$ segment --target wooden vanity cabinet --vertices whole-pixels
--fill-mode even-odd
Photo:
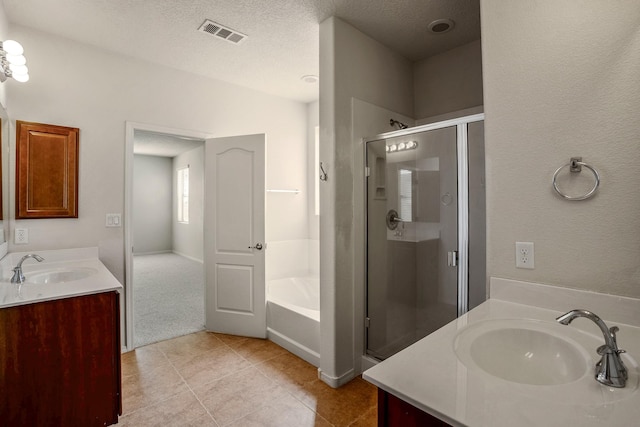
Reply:
[[[120,330],[119,295],[114,291],[68,298],[0,309],[0,424],[10,426],[103,426],[117,423],[121,411]]]
[[[378,427],[450,427],[450,425],[439,419],[423,411],[387,392],[378,388]]]

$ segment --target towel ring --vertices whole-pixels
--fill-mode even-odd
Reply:
[[[562,166],[555,171],[552,182],[554,190],[561,196],[567,200],[574,201],[586,200],[594,195],[600,184],[600,176],[596,169],[589,165],[583,162],[581,157],[573,157],[568,164]],[[595,180],[593,188],[585,194],[580,196],[570,196],[561,191],[557,183],[557,177],[560,171],[567,166],[569,167],[572,173],[581,172],[583,166],[588,169],[593,173]]]

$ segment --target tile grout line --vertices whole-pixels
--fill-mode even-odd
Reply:
[[[131,416],[133,414],[145,409],[166,401],[177,396],[180,393],[174,393],[172,395],[157,401],[138,408],[121,416],[123,418]],[[158,350],[178,375],[183,382],[188,386],[188,385],[184,379],[177,371],[171,362],[163,351],[159,347]],[[140,374],[131,374],[126,377],[135,376],[140,376]],[[135,349],[131,351],[135,351]]]
[[[331,426],[336,426],[320,414],[314,409],[296,396],[286,388],[282,387],[285,392],[304,407],[311,411],[316,415],[324,420]],[[281,387],[279,383],[263,372],[257,368],[255,368],[265,376],[276,383],[277,385]],[[315,379],[304,384],[303,387],[304,387],[308,384],[318,381],[318,379]],[[259,363],[263,363],[269,360],[272,360],[282,355],[279,355]]]
[[[325,421],[328,425],[336,427],[335,425],[309,405],[295,395],[280,383],[277,378],[264,371],[258,367],[287,353],[277,354],[265,359],[253,361],[243,355],[233,347],[217,336],[213,333],[206,331],[207,334],[211,333],[221,345],[219,349],[229,350],[249,365],[244,368],[227,374],[198,386],[201,387],[242,373],[252,368],[284,393],[283,396],[291,397],[295,401],[314,414],[316,418]],[[173,369],[180,379],[195,398],[216,426],[221,427],[226,426],[244,419],[261,410],[270,406],[274,403],[263,403],[250,412],[238,418],[222,424],[217,420],[194,391],[194,389],[180,372],[173,361],[169,357],[167,352],[161,346],[157,346],[157,349]],[[177,396],[182,393],[175,393],[170,396],[139,408],[124,415],[123,418],[128,417],[146,408],[161,404]],[[366,415],[374,406],[372,406],[358,417],[351,421],[350,425],[364,418]],[[303,383],[304,388],[319,380],[316,379]],[[209,351],[207,349],[203,354]],[[254,354],[251,351],[249,355]]]
[[[190,384],[186,380],[181,374],[178,370],[174,364],[168,357],[164,351],[160,347],[159,349],[168,361],[171,366],[187,387],[188,389],[200,405],[213,421],[217,427],[221,427],[221,425],[215,418],[194,391]],[[217,337],[214,337],[222,343],[222,345],[230,348],[228,345]],[[230,374],[224,377],[232,375]]]
[[[232,349],[236,354],[244,360],[248,362],[250,366],[240,371],[238,371],[229,375],[225,376],[225,378],[230,376],[253,368],[256,372],[264,377],[277,387],[282,389],[284,392],[289,394],[287,390],[282,387],[273,379],[267,375],[257,368],[257,366],[260,362],[255,364],[250,361],[234,350]],[[226,426],[246,418],[251,415],[268,406],[268,404],[263,404],[250,412],[223,425],[222,427]],[[278,356],[274,356],[273,358],[265,360],[265,361],[273,359]]]
[[[221,339],[217,337],[215,337],[222,345],[226,347],[243,360],[248,363],[249,366],[240,370],[232,372],[216,379],[203,384],[200,386],[205,386],[214,382],[221,380],[248,370],[252,368],[262,375],[278,387],[281,387],[278,383],[257,369],[257,365],[280,356],[278,355],[272,357],[255,363],[245,357]],[[249,413],[237,419],[233,420],[228,423],[221,425],[206,407],[190,385],[180,373],[173,362],[168,357],[166,353],[159,347],[158,349],[163,355],[177,374],[185,384],[189,390],[213,421],[219,426],[227,425],[254,413],[265,407],[267,405],[262,405]],[[176,393],[170,397],[159,402],[163,402],[178,395]],[[289,392],[283,389],[287,393]]]
[[[282,389],[282,391],[297,400],[290,392],[283,387],[275,380],[259,369],[258,365],[269,361],[281,356],[283,354],[278,354],[266,359],[254,362],[245,357],[233,348],[221,340],[220,340],[239,357],[248,363],[249,367],[243,369],[229,374],[214,381],[237,374],[252,368],[256,370],[258,374],[263,376],[278,388]],[[221,426],[222,427],[226,426],[241,420],[255,413],[268,406],[270,404],[263,404],[250,412],[238,418],[232,420]],[[319,414],[312,410],[314,413],[322,418]],[[332,426],[334,425],[326,421]],[[303,404],[303,406],[308,407]]]

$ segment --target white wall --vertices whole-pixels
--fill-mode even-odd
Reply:
[[[0,1],[0,40],[4,41],[5,40],[9,39],[9,25],[4,8],[4,4]],[[20,85],[21,83],[14,81],[6,81],[0,85],[0,104],[6,108],[6,87],[10,85]],[[29,53],[25,51],[25,56],[29,59],[28,57]],[[29,62],[27,65],[30,66]]]
[[[124,212],[124,170],[125,122],[129,121],[204,132],[217,136],[266,133],[268,137],[267,148],[267,186],[292,186],[302,188],[306,185],[306,105],[237,86],[133,59],[24,27],[13,27],[10,35],[21,42],[27,52],[31,79],[27,84],[7,86],[9,115],[13,119],[80,127],[79,218],[13,221],[12,230],[18,225],[29,229],[30,243],[9,250],[37,250],[91,246],[98,246],[101,259],[120,281],[124,283],[124,253],[123,228],[105,228],[105,213]],[[308,230],[306,196],[267,201],[267,238],[274,240],[307,238]]]
[[[355,351],[355,341],[362,332],[361,320],[354,315],[355,299],[362,300],[364,296],[356,294],[354,283],[356,247],[354,215],[363,213],[363,202],[354,195],[355,182],[361,183],[364,157],[360,138],[367,135],[353,135],[353,98],[408,116],[412,116],[413,101],[412,69],[409,61],[337,18],[329,18],[320,25],[320,94],[321,160],[326,166],[328,180],[321,185],[320,253],[321,275],[321,339],[322,355],[320,368],[323,380],[336,386],[353,376],[355,363],[361,354]],[[388,127],[388,117],[383,125]]]
[[[488,221],[488,275],[629,296],[640,297],[640,181],[640,128],[638,117],[640,105],[640,3],[636,0],[609,2],[592,0],[517,2],[506,0],[481,0],[482,36],[486,137]],[[552,191],[551,180],[555,169],[567,163],[572,156],[579,156],[599,170],[603,182],[596,196],[586,201],[566,202]],[[514,241],[532,241],[535,245],[535,270],[515,269]],[[581,191],[565,182],[566,191]],[[589,172],[585,170],[580,178],[589,179]]]
[[[189,258],[202,262],[204,258],[203,252],[204,248],[203,236],[204,214],[204,143],[203,146],[190,150],[173,158],[172,174],[173,178],[173,200],[177,201],[176,170],[189,166],[189,223],[178,223],[177,218],[177,203],[173,202],[172,217],[172,229],[173,233],[172,244],[174,252]]]
[[[308,179],[307,181],[309,224],[309,238],[315,240],[319,240],[319,215],[315,215],[316,179],[316,175],[321,172],[316,170],[318,161],[315,154],[315,129],[319,124],[319,101],[307,104],[307,123],[308,127],[307,132],[307,175]]]
[[[141,155],[134,155],[133,198],[133,248],[134,254],[157,253],[172,251],[172,158]]]
[[[480,39],[470,43],[414,63],[413,70],[414,88],[415,92],[414,115],[418,120],[482,105],[483,101],[482,70],[482,56]]]

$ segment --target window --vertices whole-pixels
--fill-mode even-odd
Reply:
[[[406,169],[399,169],[398,174],[399,212],[399,216],[405,221],[410,222],[413,220],[412,215],[412,179],[413,171]]]
[[[189,166],[177,170],[177,221],[181,223],[189,223]]]

